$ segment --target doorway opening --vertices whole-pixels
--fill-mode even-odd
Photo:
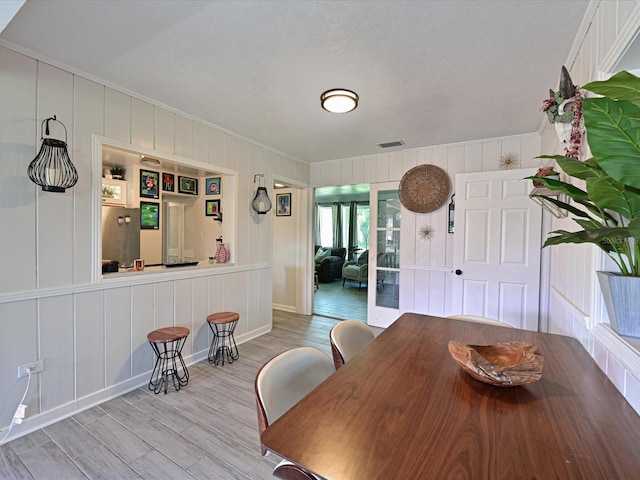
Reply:
[[[369,240],[369,184],[359,184],[316,188],[314,199],[314,290],[313,313],[319,315],[341,319],[353,319],[367,322],[368,265]]]

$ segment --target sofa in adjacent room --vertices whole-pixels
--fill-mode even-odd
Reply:
[[[345,261],[347,248],[342,248],[322,247],[316,244],[315,249],[315,271],[318,276],[319,283],[326,283],[342,278],[342,267]]]

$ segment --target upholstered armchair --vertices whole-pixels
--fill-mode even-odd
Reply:
[[[343,285],[344,287],[346,279],[359,282],[359,290],[363,281],[366,282],[368,278],[368,257],[369,251],[365,250],[358,258],[356,261],[349,261],[345,262],[342,268]]]
[[[318,276],[319,283],[327,283],[335,280],[341,277],[342,268],[346,255],[347,249],[340,247],[341,248],[320,247],[316,245],[315,271]],[[322,248],[325,253],[328,253],[328,257],[318,258],[317,254],[321,248]]]

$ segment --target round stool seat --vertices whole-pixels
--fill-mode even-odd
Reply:
[[[234,337],[234,331],[239,320],[239,314],[235,312],[217,312],[207,316],[207,321],[213,335],[208,355],[208,361],[217,365],[221,362],[223,366],[226,359],[230,363],[239,358],[239,352]]]
[[[189,328],[185,327],[164,327],[151,332],[147,335],[147,339],[149,342],[158,343],[175,341],[179,340],[188,336],[190,332]]]
[[[239,320],[239,314],[234,312],[219,312],[208,315],[207,320],[210,323],[221,324],[230,323]]]
[[[147,335],[147,339],[151,346],[156,356],[156,360],[152,374],[149,383],[148,388],[156,394],[163,390],[166,395],[169,384],[171,379],[175,390],[180,390],[180,386],[185,386],[188,382],[189,374],[181,353],[183,347],[190,332],[189,328],[185,327],[165,327],[152,331]]]

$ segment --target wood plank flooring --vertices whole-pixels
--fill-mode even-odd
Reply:
[[[319,316],[305,316],[275,311],[273,332],[238,346],[241,358],[232,364],[216,366],[203,362],[189,366],[189,383],[178,392],[171,390],[166,394],[153,395],[145,386],[13,441],[0,447],[0,479],[153,479],[272,480],[272,468],[280,459],[271,454],[266,457],[260,455],[254,392],[254,380],[258,369],[268,360],[282,351],[299,346],[313,346],[331,356],[328,332],[339,321]]]
[[[320,283],[318,288],[314,293],[314,308],[313,310],[315,314],[338,319],[351,319],[360,320],[366,323],[367,317],[367,286],[366,281],[360,290],[358,287],[358,282],[346,281],[344,287],[342,279],[338,279],[328,283]]]

